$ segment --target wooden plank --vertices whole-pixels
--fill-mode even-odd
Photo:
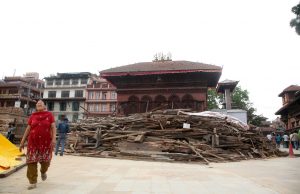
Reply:
[[[144,134],[137,135],[135,139],[134,138],[134,142],[139,143],[143,142],[145,138],[145,134],[143,133]]]

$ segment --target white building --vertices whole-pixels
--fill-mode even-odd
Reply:
[[[60,119],[61,115],[65,115],[70,121],[75,121],[83,118],[85,98],[86,87],[89,82],[90,76],[91,78],[91,73],[87,72],[80,72],[76,73],[57,73],[57,75],[52,75],[45,78],[46,82],[44,92],[44,96],[43,100],[46,102],[47,110],[52,112],[56,120]]]

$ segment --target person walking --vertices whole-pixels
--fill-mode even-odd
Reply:
[[[55,144],[56,130],[55,121],[53,116],[51,112],[46,111],[45,105],[43,101],[39,100],[36,104],[36,112],[32,113],[28,121],[28,125],[25,131],[22,139],[20,145],[20,152],[24,147],[25,142],[27,138],[28,139],[26,159],[27,167],[27,176],[29,183],[28,190],[36,188],[37,179],[38,175],[37,171],[38,171],[38,162],[41,166],[40,170],[41,174],[41,178],[44,182],[47,178],[47,174],[46,173],[50,164],[52,157],[52,151]]]
[[[288,148],[289,142],[289,136],[286,134],[283,135],[284,144],[284,148]]]
[[[271,134],[267,134],[267,138],[269,142],[270,141],[271,143],[272,139],[272,134],[270,133]]]
[[[281,134],[277,134],[275,138],[276,144],[278,149],[279,147],[280,149],[281,139],[282,139],[280,135]]]
[[[294,149],[298,150],[299,145],[298,142],[299,140],[298,135],[295,131],[292,135],[291,139]]]
[[[58,135],[58,140],[56,146],[55,155],[59,154],[58,153],[60,144],[61,144],[60,156],[63,156],[65,143],[67,136],[68,131],[69,133],[69,128],[68,119],[63,116],[62,119],[62,120],[58,125],[57,129],[59,136]]]

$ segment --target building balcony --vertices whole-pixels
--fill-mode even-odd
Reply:
[[[97,102],[101,103],[104,102],[102,103],[113,102],[117,102],[117,99],[86,99],[86,102],[89,103],[93,103]]]
[[[82,113],[85,111],[81,109],[80,111],[80,109],[77,111],[68,110],[64,111],[58,110],[54,109],[56,110],[47,110],[53,113],[59,113],[63,114],[74,113]]]
[[[26,96],[21,96],[17,94],[0,94],[0,99],[4,100],[8,99],[6,100],[19,100],[24,101],[24,100],[28,101],[27,100],[31,102],[35,102],[33,101],[37,99],[30,97],[29,98]]]
[[[3,99],[13,99],[18,98],[21,96],[18,94],[0,94],[0,98]]]
[[[52,97],[54,98],[50,97],[51,98],[47,97],[49,98],[43,98],[43,100],[48,101],[84,101],[87,99],[84,97],[68,97],[60,98]]]
[[[86,84],[81,85],[77,84],[79,85],[47,85],[46,84],[45,89],[52,89],[50,90],[57,89],[75,89],[82,88],[86,88]]]
[[[87,87],[86,90],[89,91],[116,91],[116,88],[97,88]]]

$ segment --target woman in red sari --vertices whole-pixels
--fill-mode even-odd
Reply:
[[[27,177],[29,181],[30,185],[29,184],[28,189],[32,189],[36,188],[38,173],[37,163],[40,163],[41,167],[40,171],[42,180],[44,181],[48,178],[46,173],[50,164],[52,156],[52,151],[55,144],[56,136],[56,130],[54,118],[51,112],[45,111],[45,105],[43,101],[39,100],[36,105],[36,111],[30,117],[28,121],[28,125],[26,129],[20,145],[20,150],[24,149],[24,144],[27,138],[28,138],[27,152],[26,156],[27,170]]]

